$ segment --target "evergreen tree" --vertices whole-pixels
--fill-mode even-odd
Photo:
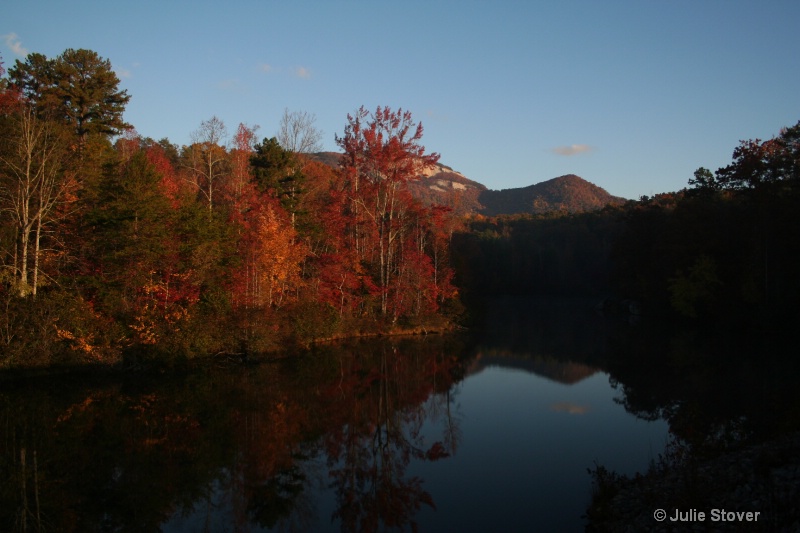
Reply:
[[[117,135],[131,127],[121,117],[130,98],[126,90],[118,90],[119,79],[112,69],[110,62],[93,51],[84,49],[68,49],[55,59],[48,59],[43,54],[35,53],[29,54],[24,62],[17,60],[9,72],[10,81],[30,101],[36,105],[41,116],[49,115],[70,125],[83,141],[90,134]]]

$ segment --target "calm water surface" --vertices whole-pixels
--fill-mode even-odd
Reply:
[[[576,382],[561,382],[488,358],[487,364],[448,391],[426,400],[420,410],[422,423],[411,422],[404,430],[405,437],[418,430],[420,448],[448,439],[448,456],[434,461],[423,458],[412,459],[393,488],[374,481],[361,496],[367,498],[385,488],[385,498],[398,497],[397,507],[402,507],[408,480],[419,479],[421,489],[430,495],[430,501],[409,513],[407,524],[416,523],[421,531],[582,531],[584,522],[581,517],[590,499],[590,479],[586,469],[600,463],[625,474],[643,470],[663,450],[668,434],[664,421],[646,422],[629,415],[613,400],[619,393],[610,387],[607,374],[587,368],[588,376]],[[300,465],[305,481],[302,503],[292,515],[278,522],[274,530],[341,531],[341,521],[331,519],[341,513],[342,501],[337,498],[337,481],[330,471],[346,466],[347,461],[330,462],[316,446],[309,446],[311,456]],[[189,515],[182,509],[164,524],[164,531],[199,531],[210,522],[217,531],[234,522],[233,503],[216,482],[207,489],[212,497],[197,502]],[[369,468],[386,469],[376,476],[389,475],[390,466],[379,459],[369,463]]]
[[[581,516],[589,502],[590,487],[587,469],[597,463],[628,473],[643,469],[663,450],[668,426],[662,421],[646,422],[629,415],[613,399],[618,393],[609,386],[608,375],[596,372],[577,382],[564,383],[501,363],[486,368],[464,380],[457,388],[455,407],[461,430],[460,445],[450,460],[421,466],[417,471],[434,497],[438,509],[424,508],[419,520],[429,531],[559,531],[582,530]]]
[[[359,459],[331,453],[324,440],[308,447],[308,458],[303,461],[303,505],[274,525],[275,530],[341,531],[417,527],[422,531],[583,531],[582,517],[592,493],[588,469],[600,464],[625,475],[644,470],[662,452],[668,439],[668,427],[664,420],[647,421],[627,413],[619,400],[622,395],[601,369],[584,362],[604,347],[593,344],[608,334],[608,323],[582,306],[527,307],[518,315],[505,303],[500,303],[490,314],[489,333],[481,338],[484,344],[463,346],[469,353],[453,353],[463,363],[463,376],[396,418],[375,419],[385,425],[357,442]],[[182,511],[164,525],[167,531],[191,531],[208,522],[208,501],[200,501],[188,516]],[[216,489],[212,501],[217,508],[218,528],[232,521],[232,504]],[[345,490],[337,472],[348,469],[357,480]],[[424,340],[404,346],[399,350],[427,350]],[[427,452],[442,443],[442,456],[433,460]],[[390,427],[394,422],[402,425],[395,434]],[[353,497],[357,503],[349,505],[346,498]],[[389,454],[378,449],[387,445]]]
[[[510,313],[505,305],[491,312],[486,335],[476,340],[445,337],[383,340],[320,348],[306,357],[251,367],[209,365],[180,377],[141,377],[123,382],[68,383],[71,377],[11,386],[0,392],[2,474],[8,481],[0,494],[0,530],[116,531],[400,531],[580,531],[592,488],[588,469],[600,464],[624,474],[643,470],[662,452],[668,439],[668,424],[658,418],[649,422],[625,411],[623,392],[596,363],[608,347],[608,324],[591,313],[560,307],[540,315],[536,309]]]

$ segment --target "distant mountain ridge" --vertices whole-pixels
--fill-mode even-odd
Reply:
[[[575,175],[570,174],[525,187],[499,190],[492,190],[445,165],[439,163],[434,167],[425,171],[418,180],[409,183],[409,188],[414,197],[429,205],[438,204],[452,207],[457,214],[480,214],[488,216],[522,214],[520,213],[540,214],[557,211],[576,213],[598,210],[608,205],[619,205],[625,202],[624,198],[613,196],[603,189]],[[342,154],[334,152],[321,152],[309,155],[312,160],[321,162],[333,167],[337,166]]]
[[[485,190],[479,196],[478,200],[483,207],[481,214],[489,216],[524,213],[540,214],[557,211],[576,213],[599,210],[608,205],[620,205],[627,201],[623,198],[614,196],[603,189],[574,174],[569,174],[525,187],[500,190]]]

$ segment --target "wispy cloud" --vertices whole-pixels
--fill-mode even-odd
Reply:
[[[281,76],[290,76],[303,79],[309,79],[312,77],[312,73],[310,69],[303,66],[299,66],[290,68],[285,66],[277,66],[267,63],[261,63],[257,65],[257,70],[262,73]]]
[[[4,40],[7,47],[16,55],[22,57],[27,56],[29,52],[22,44],[16,33],[12,32],[1,36]]]
[[[594,147],[584,144],[574,144],[572,145],[562,146],[556,147],[551,150],[555,154],[563,156],[572,156],[590,152],[594,150]]]
[[[117,68],[116,66],[115,71],[120,78],[124,78],[128,79],[133,77],[133,75],[131,71],[127,69],[118,67]]]
[[[448,122],[450,119],[449,115],[440,113],[434,110],[430,109],[426,111],[426,116],[432,120],[437,121]]]
[[[311,72],[308,68],[304,67],[300,66],[302,67],[296,67],[293,72],[294,72],[295,76],[300,77],[298,78],[309,79],[311,76]]]
[[[216,87],[221,90],[224,91],[243,92],[243,87],[238,79],[224,79],[216,82]]]

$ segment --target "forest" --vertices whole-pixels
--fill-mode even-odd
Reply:
[[[800,122],[768,140],[744,140],[734,149],[732,163],[714,172],[702,167],[696,170],[684,190],[656,195],[587,213],[477,217],[467,222],[465,231],[455,234],[452,245],[456,280],[466,301],[480,302],[494,294],[596,298],[601,309],[611,314],[631,312],[622,302],[635,302],[637,315],[667,323],[687,324],[728,332],[771,333],[789,332],[800,323],[800,278],[800,222],[796,216],[800,198]]]
[[[320,143],[311,114],[285,111],[279,135],[258,141],[256,128],[241,123],[230,138],[225,123],[216,116],[201,122],[187,147],[141,137],[122,117],[130,95],[120,87],[109,61],[92,51],[69,49],[53,60],[35,52],[9,69],[2,87],[0,166],[0,296],[4,310],[0,325],[0,368],[37,367],[100,364],[131,368],[213,354],[245,355],[307,344],[318,339],[445,328],[458,307],[448,249],[454,222],[446,208],[425,206],[411,197],[405,184],[439,159],[421,145],[422,129],[408,111],[380,108],[371,113],[362,108],[347,118],[343,134],[335,139],[345,156],[337,170],[304,157]]]
[[[800,122],[771,139],[742,141],[734,150],[731,164],[716,171],[698,168],[686,189],[589,212],[484,217],[458,215],[449,207],[421,201],[408,186],[440,158],[422,145],[423,128],[407,110],[379,107],[373,112],[362,107],[347,117],[336,141],[343,155],[337,167],[308,157],[321,148],[313,114],[285,110],[277,135],[259,139],[258,127],[240,123],[231,135],[224,121],[214,116],[199,123],[188,146],[142,137],[122,117],[131,96],[122,89],[109,61],[92,51],[68,49],[54,59],[34,52],[5,70],[0,62],[0,340],[0,369],[65,367],[95,365],[131,368],[176,364],[198,356],[244,357],[335,338],[448,330],[479,314],[484,300],[499,294],[590,297],[605,302],[635,301],[643,316],[745,329],[788,328],[798,325],[800,230],[796,214],[800,191]]]

